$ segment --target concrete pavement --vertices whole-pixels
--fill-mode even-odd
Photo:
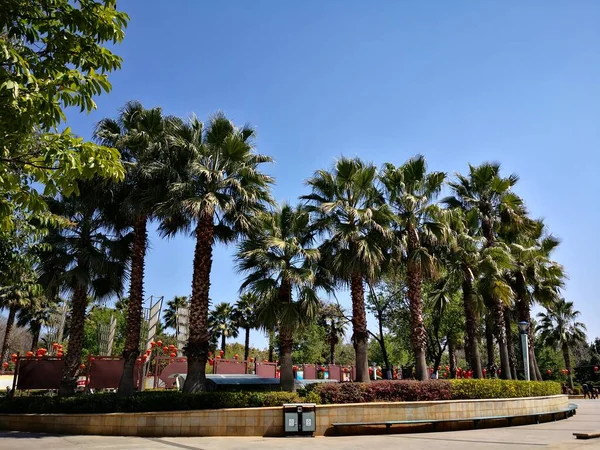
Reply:
[[[0,432],[0,450],[15,450],[103,449],[118,450],[216,450],[253,449],[257,450],[283,448],[287,450],[356,449],[398,449],[407,450],[420,449],[435,450],[439,449],[450,450],[542,449],[565,450],[581,449],[585,450],[600,449],[600,438],[586,441],[574,439],[572,432],[590,432],[600,430],[600,400],[575,400],[579,407],[577,415],[570,419],[534,425],[433,433],[377,435],[337,437],[301,438],[260,438],[256,437],[234,438],[229,437],[157,438],[122,437],[102,436],[55,436],[31,433]]]

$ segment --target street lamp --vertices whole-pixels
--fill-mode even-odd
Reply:
[[[526,320],[518,323],[521,335],[521,340],[523,357],[525,380],[530,381],[529,363],[528,342],[528,334],[529,324]]]

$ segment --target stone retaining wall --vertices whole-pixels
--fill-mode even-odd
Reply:
[[[69,434],[169,437],[174,436],[281,436],[283,432],[283,413],[281,407],[254,408],[169,412],[93,414],[0,414],[0,430],[39,432]],[[395,403],[387,402],[317,406],[316,416],[317,426],[316,436],[333,434],[332,422],[439,419],[543,413],[564,409],[569,405],[568,395],[558,396],[506,399],[464,400]],[[359,432],[362,430],[344,430],[348,432]]]

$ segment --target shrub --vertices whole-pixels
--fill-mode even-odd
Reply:
[[[78,395],[66,398],[52,397],[34,397],[26,396],[11,398],[0,398],[0,411],[7,413],[63,413],[68,414],[91,413],[132,412],[163,411],[198,410],[210,409],[276,406],[299,401],[299,397],[296,393],[280,392],[207,392],[191,394],[169,391],[142,392],[130,397],[120,397],[115,394]]]
[[[486,379],[457,379],[453,380],[449,380],[452,386],[452,399],[475,399],[498,398],[511,398],[541,396],[556,395],[561,394],[561,388],[560,383],[548,381],[541,382],[512,380]]]

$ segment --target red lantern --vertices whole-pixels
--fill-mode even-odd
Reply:
[[[63,357],[63,353],[64,352],[61,351],[57,352],[57,357]]]
[[[31,357],[33,356],[33,352],[32,351],[28,351],[27,353],[26,351],[26,355],[27,357]]]
[[[159,341],[156,341],[156,345],[159,347],[163,346],[162,345],[162,341],[161,340],[157,340]]]
[[[58,349],[58,346],[59,344],[55,342],[55,343],[52,344],[53,351],[54,350]]]
[[[94,357],[90,357],[90,361],[94,361],[96,359]]]
[[[449,371],[449,366],[445,366],[445,370],[448,371]]]
[[[548,375],[551,375],[552,374],[552,370],[548,369],[547,372]]]
[[[156,346],[156,342],[155,341],[151,341],[150,345],[151,343],[151,348],[154,348]]]
[[[176,353],[172,352],[171,354],[170,352],[170,357],[176,357],[177,356]]]
[[[441,370],[441,366],[438,366],[437,370],[439,370],[437,371]]]
[[[82,364],[79,366],[80,370],[84,370],[86,366],[84,365],[86,364]]]
[[[163,346],[163,351],[166,355],[167,352],[168,354],[169,348],[165,346],[164,348]]]
[[[215,358],[216,359],[221,359],[221,356],[220,355],[216,355]]]
[[[237,355],[236,353],[234,356],[234,360],[235,358],[237,360],[239,357],[238,353]]]
[[[2,365],[3,369],[6,370],[8,368],[9,364],[8,362],[3,362]]]
[[[249,360],[251,363],[254,362],[254,358],[252,357],[250,357]]]
[[[501,374],[502,370],[501,372],[501,369],[498,369],[497,373],[500,374]]]
[[[223,351],[225,350],[220,350],[219,352],[221,356],[223,356],[225,352]]]
[[[268,359],[264,359],[263,362],[265,363],[269,362]]]
[[[599,367],[597,366],[596,367],[595,365],[594,370],[596,373],[599,369]]]

